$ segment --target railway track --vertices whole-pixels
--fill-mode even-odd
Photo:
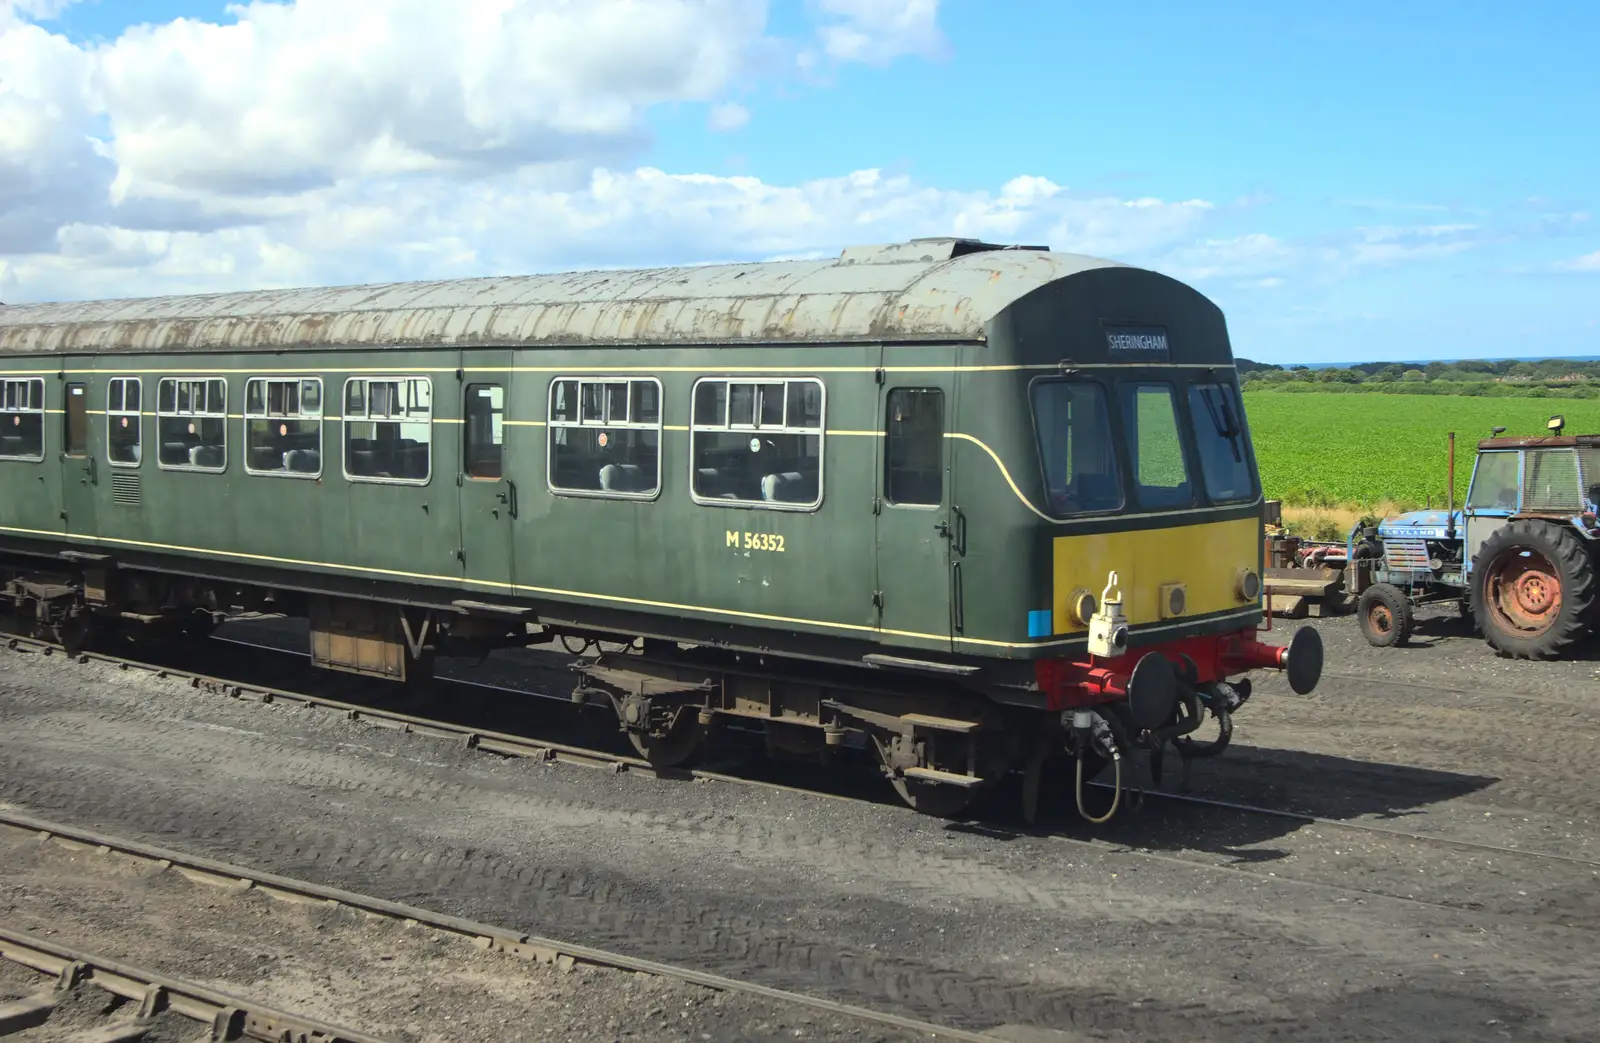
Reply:
[[[566,969],[582,964],[651,975],[720,992],[741,994],[933,1040],[1001,1043],[1001,1036],[950,1027],[702,971],[511,930],[417,907],[11,812],[0,809],[0,828],[32,835],[44,841],[113,856],[213,884],[255,891],[283,901],[318,902],[428,930],[474,946]],[[167,1007],[189,1016],[236,1028],[235,1035],[213,1035],[213,1039],[314,1040],[323,1043],[378,1043],[375,1037],[339,1030],[172,979],[159,978],[116,963],[0,928],[0,955],[57,976],[61,982],[89,982],[140,1004],[140,1019]],[[19,1012],[34,1008],[48,1014],[48,998],[20,1002]],[[102,1043],[141,1038],[133,1034],[105,1036]],[[4,1006],[0,1006],[0,1038],[8,1031]],[[20,1029],[42,1022],[42,1018],[15,1026]]]
[[[263,703],[284,702],[341,713],[352,720],[410,733],[458,741],[470,748],[502,756],[603,768],[613,771],[635,771],[675,778],[692,778],[842,800],[857,798],[804,787],[696,768],[659,770],[637,756],[593,748],[552,742],[308,694],[201,674],[98,652],[81,652],[72,657],[79,661],[99,661],[125,669],[137,669],[186,683],[192,688],[234,698],[255,698]],[[1142,791],[1143,799],[1272,818],[1354,833],[1393,838],[1489,854],[1515,856],[1600,869],[1600,860],[1529,848],[1505,846],[1301,812],[1159,790]],[[550,693],[440,676],[437,682],[568,703],[568,699]],[[8,649],[66,656],[62,646],[35,638],[9,637]],[[256,649],[300,657],[304,654],[269,644],[213,638]],[[1092,782],[1091,787],[1109,792],[1110,786]],[[1058,837],[1080,843],[1107,843]],[[1151,856],[1194,864],[1168,856]]]
[[[175,1016],[203,1025],[213,1041],[250,1039],[273,1043],[291,1040],[324,1043],[387,1043],[379,1037],[339,1027],[225,993],[191,981],[165,976],[138,966],[66,946],[0,925],[0,960],[30,968],[46,978],[39,990],[0,1006],[0,1039],[37,1029],[52,1030],[52,1018],[65,1003],[86,989],[99,989],[115,999],[99,1023],[70,1036],[51,1036],[67,1043],[132,1043],[162,1031],[159,1021]]]

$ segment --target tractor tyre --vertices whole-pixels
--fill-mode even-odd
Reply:
[[[1471,600],[1478,627],[1488,644],[1503,656],[1522,659],[1547,659],[1561,656],[1583,640],[1590,632],[1596,606],[1597,585],[1595,563],[1588,544],[1570,527],[1555,523],[1517,519],[1495,532],[1484,542],[1474,562]]]
[[[1357,603],[1363,635],[1373,647],[1395,647],[1405,645],[1413,632],[1414,617],[1409,598],[1400,588],[1388,583],[1378,583],[1366,588]]]

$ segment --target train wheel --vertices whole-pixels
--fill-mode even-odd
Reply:
[[[684,767],[692,761],[699,752],[704,736],[704,730],[700,725],[693,707],[688,707],[679,713],[675,721],[664,734],[656,735],[629,729],[627,734],[636,751],[655,769],[668,769]]]
[[[1378,582],[1362,592],[1358,604],[1362,631],[1368,642],[1375,647],[1393,647],[1405,645],[1411,636],[1414,620],[1410,602],[1404,592],[1392,584]]]
[[[978,795],[979,787],[965,787],[936,783],[928,783],[894,776],[891,780],[896,792],[907,805],[919,813],[941,818],[956,818],[963,814],[972,804]]]
[[[1587,545],[1571,528],[1542,522],[1514,521],[1493,533],[1482,545],[1474,567],[1471,601],[1484,639],[1499,653],[1512,658],[1543,659],[1559,656],[1579,643],[1590,631],[1590,615],[1596,600],[1595,566]]]

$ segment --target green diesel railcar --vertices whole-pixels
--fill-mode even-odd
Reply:
[[[945,238],[845,250],[838,259],[0,307],[0,560],[13,608],[76,641],[93,625],[136,622],[203,631],[231,610],[265,610],[309,617],[314,658],[320,665],[406,680],[428,672],[434,654],[559,640],[629,642],[590,661],[577,695],[609,697],[638,748],[660,764],[684,762],[719,714],[762,719],[774,748],[825,755],[852,732],[872,737],[897,788],[914,805],[948,814],[1014,767],[1026,770],[1031,798],[1043,759],[1062,752],[1093,768],[1137,742],[1204,753],[1189,736],[1208,713],[1221,719],[1221,746],[1253,668],[1286,668],[1300,690],[1316,683],[1322,652],[1308,630],[1288,649],[1258,643],[1261,495],[1224,319],[1202,294],[1165,276],[1092,258]]]

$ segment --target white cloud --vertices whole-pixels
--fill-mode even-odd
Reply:
[[[1600,272],[1600,250],[1595,252],[1558,263],[1554,266],[1557,271],[1580,272]]]
[[[708,113],[707,126],[711,131],[722,133],[738,130],[750,121],[750,111],[738,103],[726,102],[712,106]]]
[[[756,178],[669,173],[645,167],[630,171],[599,170],[578,190],[542,188],[535,173],[515,173],[455,183],[437,177],[366,179],[298,196],[297,207],[245,228],[139,231],[102,224],[72,224],[60,232],[57,249],[0,262],[0,300],[201,291],[227,288],[332,283],[809,255],[833,255],[844,245],[943,234],[1032,243],[1122,259],[1155,256],[1191,236],[1210,214],[1210,204],[1078,195],[1043,178],[1018,178],[993,191],[951,191],[871,170],[792,185],[776,185]]]
[[[938,56],[946,45],[937,23],[939,0],[815,0],[816,7],[830,20],[817,30],[824,52],[835,61],[882,65],[904,55]]]
[[[258,2],[237,9],[237,24],[221,25],[182,19],[156,26],[132,28],[98,54],[96,83],[110,126],[118,170],[113,199],[293,196],[346,179],[425,172],[472,174],[532,166],[615,161],[645,143],[644,112],[654,104],[711,100],[744,73],[764,45],[765,5],[754,0],[635,0],[615,2],[464,0],[444,5],[432,0],[304,0],[292,5]]]

